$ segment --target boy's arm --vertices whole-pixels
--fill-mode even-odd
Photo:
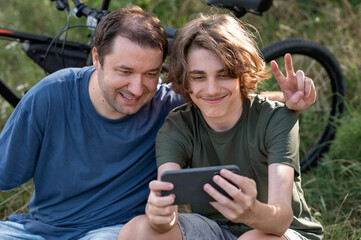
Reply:
[[[292,222],[293,214],[291,203],[293,182],[293,168],[289,166],[281,164],[271,164],[269,167],[269,194],[268,203],[263,203],[257,200],[257,187],[255,181],[246,177],[234,173],[224,169],[220,172],[220,176],[216,176],[212,179],[231,196],[233,200],[229,199],[217,191],[207,183],[203,189],[217,201],[209,203],[220,212],[224,216],[233,222],[242,223],[266,233],[278,236],[282,236]],[[232,185],[229,181],[233,183]]]
[[[170,231],[178,222],[178,205],[172,205],[176,196],[170,195],[162,197],[161,195],[161,191],[171,190],[174,186],[170,183],[160,181],[161,174],[165,171],[173,170],[177,170],[181,169],[180,165],[175,163],[170,162],[161,165],[158,169],[158,180],[152,181],[149,185],[150,189],[150,193],[148,198],[148,202],[146,206],[146,214],[149,224],[157,231],[162,233]]]

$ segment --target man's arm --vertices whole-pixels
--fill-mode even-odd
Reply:
[[[260,92],[260,96],[264,97],[264,98],[268,97],[267,98],[273,101],[278,101],[283,103],[287,102],[286,101],[284,97],[283,92],[279,91],[266,91],[264,92]]]
[[[259,95],[267,97],[271,100],[275,100],[285,102],[288,108],[296,111],[297,115],[299,115],[309,107],[316,101],[316,90],[313,81],[309,78],[305,76],[303,70],[298,70],[296,74],[294,71],[291,55],[287,53],[284,58],[285,58],[285,67],[287,75],[286,77],[283,75],[275,61],[271,61],[271,68],[274,75],[283,93],[279,92],[264,92]],[[283,95],[283,98],[280,96]]]

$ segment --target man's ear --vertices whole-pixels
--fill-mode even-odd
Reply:
[[[92,52],[92,57],[93,65],[97,71],[98,69],[99,71],[100,66],[99,57],[97,50],[95,47],[93,47]]]

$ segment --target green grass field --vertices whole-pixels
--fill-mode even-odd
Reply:
[[[342,68],[346,84],[346,111],[342,118],[337,121],[337,133],[328,153],[319,161],[318,165],[303,175],[303,185],[306,199],[312,208],[312,213],[325,227],[325,239],[361,240],[361,149],[359,145],[361,141],[361,96],[361,62],[359,58],[361,54],[361,33],[359,29],[361,24],[361,0],[274,0],[272,8],[261,16],[247,15],[241,20],[254,25],[258,29],[259,35],[260,48],[276,41],[291,38],[300,38],[312,40],[325,46],[336,56]],[[64,24],[66,19],[65,13],[57,11],[53,2],[46,0],[27,1],[19,0],[0,0],[0,26],[40,35],[55,36]],[[44,71],[29,59],[21,49],[21,44],[17,42],[5,41],[0,41],[0,78],[15,90],[19,96],[45,76]],[[132,3],[156,14],[161,20],[164,25],[172,27],[181,27],[194,13],[211,11],[204,0],[131,0],[117,1],[113,0],[111,4],[112,9]],[[27,204],[32,192],[32,184],[30,182],[15,189],[0,194],[0,220],[5,220],[9,214],[27,212]],[[7,102],[0,98],[0,130],[4,126],[13,109]],[[69,38],[74,41],[86,41],[90,30],[82,29],[70,30]],[[99,6],[99,0],[83,0],[91,7]],[[71,25],[84,23],[84,19],[76,19],[71,16]],[[312,134],[305,131],[301,133],[308,135]],[[313,126],[309,126],[311,132]]]

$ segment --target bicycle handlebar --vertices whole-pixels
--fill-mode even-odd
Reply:
[[[84,3],[79,0],[73,0],[75,6],[72,11],[72,14],[77,17],[86,16],[87,18],[87,23],[88,27],[90,27],[95,28],[97,24],[103,17],[109,13],[111,12],[107,10],[100,10],[92,8],[88,8]]]
[[[56,8],[59,10],[67,10],[68,12],[69,8],[69,5],[67,0],[56,0],[56,4]],[[51,1],[55,1],[55,0],[51,0]]]
[[[71,0],[73,1],[75,6],[72,11],[72,13],[75,17],[79,18],[83,16],[95,18],[98,22],[99,21],[106,15],[111,11],[105,10],[103,5],[100,10],[92,8],[88,8],[85,3],[84,3],[80,0]],[[52,1],[56,1],[56,5],[57,9],[61,11],[65,10],[69,10],[69,7],[68,0],[50,0]],[[109,4],[109,1],[105,2]]]
[[[76,17],[79,18],[83,16],[87,16],[87,26],[92,29],[94,30],[96,27],[99,21],[111,11],[107,10],[99,10],[94,8],[88,8],[85,3],[84,3],[80,0],[71,0],[73,1],[75,6],[72,10],[72,14]],[[52,1],[56,1],[56,5],[58,10],[69,10],[69,7],[68,0],[50,0]],[[166,33],[169,38],[174,38],[177,32],[177,29],[172,28],[164,26]],[[105,4],[106,4],[106,8],[110,1],[106,1]],[[105,8],[103,5],[101,9]]]

